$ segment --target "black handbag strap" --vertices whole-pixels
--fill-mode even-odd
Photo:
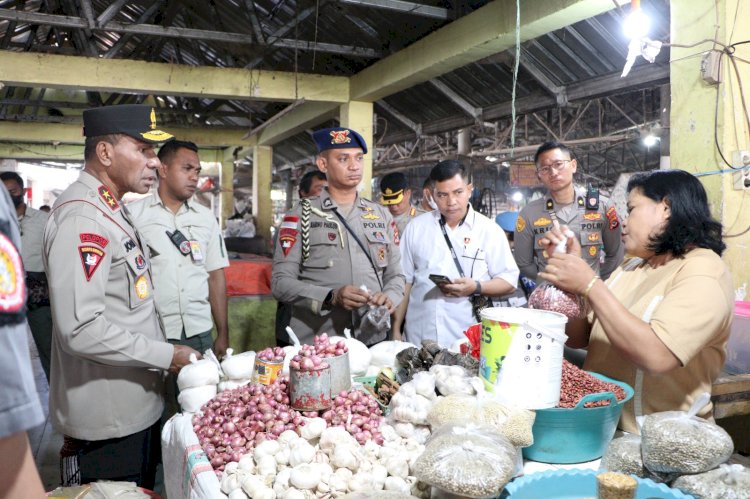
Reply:
[[[380,287],[380,291],[384,290],[383,289],[383,284],[378,271],[371,257],[369,252],[362,242],[353,230],[338,211],[335,207],[331,209],[337,217],[341,222],[349,233],[354,239],[362,250],[370,263]]]
[[[440,222],[440,226],[444,236],[445,240],[450,251],[454,262],[456,266],[459,273],[460,277],[465,277],[465,275],[456,254],[445,228],[445,221],[441,216]]]

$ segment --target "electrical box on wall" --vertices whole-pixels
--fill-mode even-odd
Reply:
[[[733,188],[736,190],[750,190],[750,151],[743,150],[741,151],[734,151],[732,155],[732,166],[735,168],[744,168],[733,173]]]
[[[721,60],[722,52],[718,50],[711,50],[702,55],[700,68],[701,78],[707,83],[713,85],[721,82]]]

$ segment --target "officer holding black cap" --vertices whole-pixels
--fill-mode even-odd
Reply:
[[[421,214],[426,212],[420,208],[415,207],[411,205],[412,189],[409,187],[407,177],[401,172],[394,172],[385,175],[381,178],[379,184],[382,195],[381,200],[381,204],[385,205],[395,220],[400,235],[402,235],[407,225],[412,219]]]
[[[317,197],[304,199],[282,220],[275,249],[272,279],[272,291],[277,300],[293,304],[291,327],[303,343],[312,343],[313,336],[322,332],[342,334],[345,327],[358,331],[363,317],[371,308],[367,305],[387,307],[391,313],[403,298],[404,278],[401,268],[396,225],[386,208],[358,195],[357,188],[363,177],[362,159],[368,148],[361,135],[349,128],[329,128],[314,132],[313,136],[319,152],[316,162],[319,169],[327,175],[328,187]],[[388,332],[384,330],[376,332],[359,331],[358,339],[369,345],[384,340]],[[360,289],[363,284],[368,291]]]
[[[63,486],[103,479],[132,481],[147,488],[153,488],[156,466],[160,460],[159,422],[163,408],[164,371],[176,372],[189,362],[189,354],[201,355],[191,348],[167,343],[155,305],[148,250],[120,198],[127,192],[146,194],[155,181],[159,161],[154,150],[154,144],[172,139],[171,135],[157,129],[154,109],[144,105],[123,105],[84,110],[85,166],[77,181],[70,185],[55,202],[44,234],[44,262],[50,287],[53,319],[50,401],[50,414],[53,426],[67,437],[61,452]]]

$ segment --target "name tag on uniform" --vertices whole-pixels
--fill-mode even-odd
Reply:
[[[190,240],[190,251],[191,257],[194,262],[200,262],[204,259],[199,242],[195,240]]]

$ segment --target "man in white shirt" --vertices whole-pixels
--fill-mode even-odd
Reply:
[[[513,258],[506,236],[498,225],[486,217],[474,211],[469,203],[472,187],[468,173],[464,165],[452,159],[436,164],[429,175],[433,185],[432,195],[439,209],[415,218],[407,227],[401,241],[402,266],[406,279],[405,298],[395,315],[393,323],[394,339],[401,339],[403,333],[407,341],[418,344],[425,339],[431,339],[446,347],[463,336],[463,332],[476,321],[470,299],[475,295],[490,297],[502,296],[513,291],[518,280],[519,270]],[[436,284],[429,277],[433,274],[447,276],[451,282]],[[461,268],[460,272],[445,237],[448,238]],[[405,331],[401,331],[406,313]]]

